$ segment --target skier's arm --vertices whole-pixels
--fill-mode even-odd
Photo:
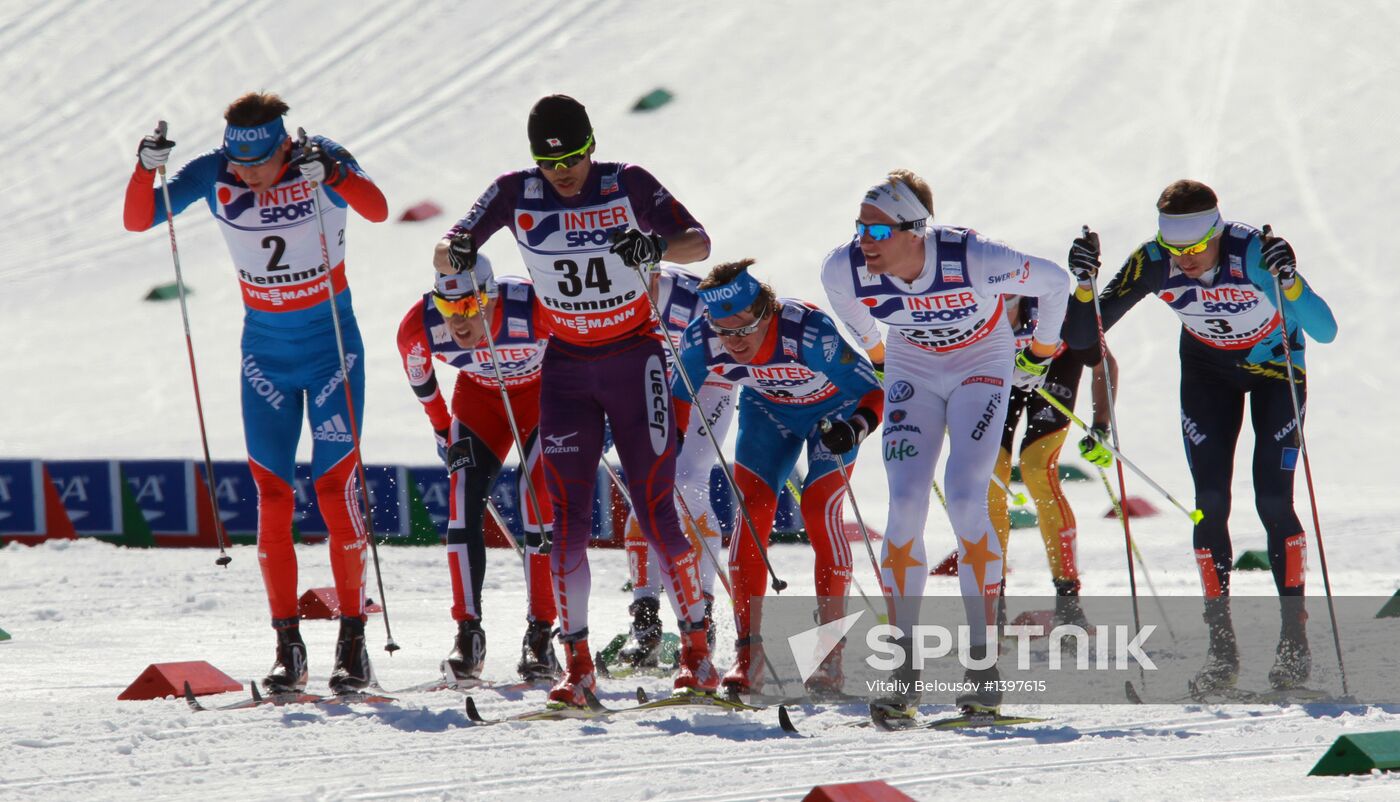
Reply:
[[[1110,397],[1116,398],[1118,386],[1118,365],[1110,350],[1091,370],[1092,427],[1108,431],[1112,417],[1112,410],[1110,404]]]
[[[1032,336],[1031,349],[1037,356],[1048,357],[1054,353],[1060,341],[1061,329],[1065,316],[1072,279],[1067,269],[1047,259],[1022,253],[1002,243],[972,233],[967,242],[967,256],[971,285],[983,296],[994,297],[1001,292],[1036,297],[1039,311],[1036,327]]]
[[[313,138],[336,163],[335,177],[327,177],[328,193],[343,200],[360,215],[371,222],[382,222],[388,218],[387,201],[381,190],[363,170],[351,154],[341,145],[324,137],[317,136]]]
[[[857,409],[867,409],[873,416],[872,427],[878,423],[883,413],[884,391],[876,378],[872,364],[847,343],[841,336],[830,317],[820,311],[810,314],[808,325],[815,333],[814,337],[804,337],[804,341],[811,344],[804,346],[804,363],[813,370],[822,372],[845,396],[859,398]]]
[[[706,378],[708,358],[705,337],[702,327],[709,325],[704,318],[698,316],[687,328],[682,337],[682,343],[679,356],[680,362],[671,381],[671,391],[678,430],[684,432],[687,428],[692,405],[694,401],[681,374],[682,370],[692,386],[699,388]]]
[[[642,231],[659,235],[665,241],[664,260],[676,264],[688,264],[701,261],[709,257],[711,246],[710,239],[700,223],[659,181],[643,168],[630,164],[623,167],[620,174],[620,181],[638,217],[636,227]]]
[[[397,341],[403,367],[409,382],[436,432],[446,431],[450,426],[451,418],[440,390],[432,362],[431,350],[422,318],[423,314],[421,303],[413,306],[401,322],[398,332]]]
[[[850,260],[848,246],[840,246],[827,256],[822,269],[822,282],[832,309],[835,314],[872,358],[878,353],[879,362],[883,363],[884,348],[876,321],[869,309],[856,298],[852,285]]]
[[[1103,330],[1107,331],[1142,298],[1159,287],[1164,277],[1151,272],[1145,249],[1148,245],[1142,245],[1130,255],[1120,270],[1099,295],[1099,306],[1101,310]],[[1101,357],[1094,298],[1087,289],[1077,289],[1070,300],[1064,332],[1067,344],[1070,348],[1086,353],[1086,364],[1093,366]]]
[[[153,188],[157,171],[145,169],[138,160],[126,189],[123,216],[124,227],[130,231],[145,231],[164,221],[166,214],[164,200],[159,189]],[[166,182],[172,206],[176,215],[210,191],[217,169],[218,151],[201,155],[183,166]]]
[[[1284,310],[1292,331],[1300,327],[1313,340],[1322,343],[1329,343],[1336,337],[1338,325],[1329,305],[1308,285],[1301,274],[1294,272],[1291,282],[1285,281],[1282,303],[1288,307]],[[1250,242],[1246,255],[1247,274],[1253,284],[1278,308],[1283,308],[1275,292],[1276,283],[1274,277],[1263,264],[1260,239],[1256,237]]]
[[[452,238],[461,234],[469,234],[475,246],[480,247],[498,230],[511,224],[515,202],[518,195],[518,186],[522,180],[519,173],[507,173],[497,178],[480,196],[466,215],[453,226],[435,246],[433,261],[436,272],[447,275],[457,272],[451,265],[448,251]]]

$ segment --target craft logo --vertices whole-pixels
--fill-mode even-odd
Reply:
[[[980,441],[988,432],[1002,401],[1002,394],[998,392],[992,394],[971,434],[972,439]]]

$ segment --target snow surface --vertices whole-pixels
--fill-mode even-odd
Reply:
[[[0,188],[0,458],[197,457],[199,447],[177,306],[141,302],[147,289],[172,277],[165,231],[127,234],[119,210],[137,139],[167,118],[179,163],[217,144],[224,104],[252,87],[281,91],[294,108],[289,122],[344,142],[385,189],[393,213],[428,198],[449,210],[431,223],[350,224],[349,263],[358,319],[369,348],[364,452],[369,462],[430,462],[432,436],[398,367],[392,336],[403,311],[429,286],[431,245],[497,173],[526,164],[525,113],[539,95],[563,90],[586,102],[599,136],[599,157],[645,164],[708,226],[718,261],[752,255],[778,291],[823,303],[816,278],[822,254],[847,238],[862,190],[893,166],[910,166],[933,184],[938,216],[1058,260],[1084,222],[1101,232],[1110,265],[1153,232],[1155,195],[1171,180],[1191,176],[1215,186],[1227,217],[1273,226],[1295,244],[1304,274],[1333,307],[1342,326],[1336,343],[1309,349],[1309,437],[1334,591],[1349,595],[1391,595],[1400,583],[1395,460],[1400,420],[1385,410],[1398,385],[1385,344],[1397,291],[1383,260],[1395,208],[1386,189],[1400,169],[1395,143],[1400,10],[1388,3],[891,3],[406,3],[0,2]],[[920,800],[947,793],[1064,798],[1396,798],[1396,778],[1322,779],[1303,775],[1339,734],[1400,728],[1395,712],[1297,708],[1069,707],[1045,711],[1055,722],[1011,735],[883,734],[847,727],[849,707],[800,718],[804,738],[782,737],[770,717],[673,712],[603,724],[564,722],[471,729],[454,694],[406,696],[401,710],[272,710],[191,714],[181,702],[117,703],[114,695],[149,662],[204,658],[241,680],[262,675],[272,650],[254,549],[238,548],[227,572],[199,551],[136,552],[88,542],[0,550],[0,626],[15,636],[0,647],[0,798],[490,798],[798,799],[815,783],[884,776]],[[213,220],[197,205],[177,221],[214,458],[240,459],[237,284]],[[1125,451],[1174,493],[1191,495],[1177,427],[1176,324],[1166,308],[1147,300],[1109,336],[1124,370],[1119,413]],[[444,559],[436,549],[386,549],[382,554],[398,656],[374,654],[386,687],[409,686],[432,676],[452,637]],[[1127,593],[1122,541],[1097,484],[1073,485],[1086,593]],[[512,554],[494,553],[488,580],[489,677],[509,678],[523,624],[523,594]],[[1159,592],[1198,594],[1185,521],[1166,513],[1134,528]],[[627,599],[620,553],[595,554],[594,630],[621,630]],[[1248,488],[1249,432],[1237,449],[1235,549],[1263,547]],[[1037,537],[1019,533],[1009,561],[1023,593],[1050,590]],[[884,525],[884,470],[867,454],[854,478],[868,520]],[[308,623],[314,685],[324,686],[335,627]],[[796,590],[811,589],[806,548],[778,547],[774,559]],[[330,584],[325,548],[300,548],[304,587]],[[660,85],[677,99],[652,114],[629,114],[632,101]],[[543,695],[480,697],[486,714],[527,709]],[[502,272],[524,272],[505,236],[485,248]],[[935,515],[928,533],[931,554],[952,548],[947,525]],[[1271,594],[1267,576],[1240,574],[1236,593]],[[1325,623],[1313,615],[1315,654],[1324,661]],[[604,683],[605,698],[622,699],[631,683]],[[1309,548],[1314,593],[1321,587],[1316,548]],[[1157,501],[1139,481],[1129,492]]]

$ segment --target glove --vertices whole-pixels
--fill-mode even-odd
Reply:
[[[1081,456],[1086,460],[1099,467],[1106,468],[1113,464],[1113,455],[1104,444],[1108,439],[1108,431],[1107,427],[1096,425],[1092,427],[1091,432],[1080,440],[1078,445]]]
[[[342,178],[339,162],[319,144],[313,142],[302,148],[292,162],[299,167],[303,178],[315,184],[334,186],[338,184]]]
[[[1290,243],[1283,238],[1274,236],[1270,227],[1265,225],[1261,239],[1262,257],[1265,265],[1269,272],[1279,278],[1283,283],[1290,284],[1296,277],[1296,256]]]
[[[885,362],[872,362],[873,369],[877,382],[883,385],[884,381],[884,376]]]
[[[874,412],[861,406],[855,410],[850,419],[837,421],[824,424],[820,439],[824,447],[836,455],[845,454],[860,444],[879,422]]]
[[[1100,258],[1100,248],[1098,235],[1090,231],[1086,225],[1083,230],[1083,234],[1073,241],[1068,258],[1068,267],[1079,283],[1086,284],[1092,281],[1096,276],[1101,265]]]
[[[138,158],[143,168],[149,171],[155,171],[167,164],[171,151],[176,143],[166,138],[166,126],[163,120],[157,126],[154,133],[142,138],[138,146]]]
[[[1053,355],[1042,357],[1034,354],[1030,345],[1018,352],[1014,362],[1015,367],[1012,379],[1012,383],[1014,387],[1028,393],[1033,393],[1044,384],[1049,367],[1053,359]]]
[[[474,268],[477,262],[477,249],[473,236],[469,233],[461,233],[452,237],[449,242],[448,255],[449,261],[455,272],[459,274],[464,273]]]
[[[635,229],[615,232],[612,238],[611,253],[619,255],[627,266],[636,268],[655,264],[660,260],[668,246],[664,238],[656,234],[647,234]]]
[[[446,428],[434,430],[437,452],[440,459],[446,464],[448,459],[448,448],[450,444],[450,430]]]

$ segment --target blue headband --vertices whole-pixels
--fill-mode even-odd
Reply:
[[[247,166],[256,166],[270,160],[287,136],[282,117],[278,118],[258,126],[244,127],[229,125],[225,129],[223,151],[226,157],[236,163]]]
[[[750,308],[761,294],[761,284],[745,270],[736,275],[728,284],[699,290],[699,295],[706,305],[708,313],[712,319],[720,319],[737,314]]]

